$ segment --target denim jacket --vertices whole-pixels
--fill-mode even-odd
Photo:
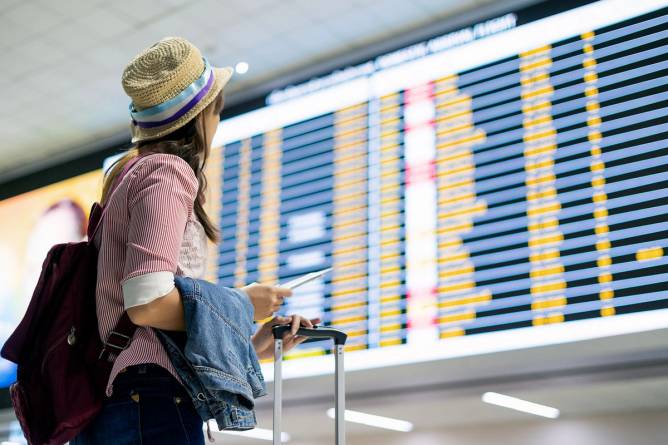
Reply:
[[[205,421],[214,418],[220,430],[246,430],[256,427],[253,399],[268,394],[251,337],[254,331],[252,306],[247,296],[239,290],[215,285],[207,281],[185,277],[175,276],[175,284],[181,294],[184,308],[186,331],[180,332],[155,330],[185,386],[201,418]]]

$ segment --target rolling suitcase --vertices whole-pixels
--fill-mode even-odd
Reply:
[[[345,421],[344,417],[345,403],[345,378],[343,358],[345,342],[348,336],[344,333],[334,329],[319,327],[312,328],[300,328],[296,334],[314,339],[329,338],[333,340],[335,349],[335,445],[345,445]],[[273,327],[273,333],[275,342],[274,359],[274,394],[273,417],[273,445],[281,445],[282,393],[282,377],[283,335],[291,329],[289,325],[282,325]]]

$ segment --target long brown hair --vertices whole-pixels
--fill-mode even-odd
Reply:
[[[192,168],[198,180],[199,188],[194,204],[194,211],[205,231],[207,238],[213,242],[217,242],[219,238],[219,232],[206,213],[204,205],[207,182],[204,170],[209,153],[203,116],[204,112],[213,106],[215,114],[220,114],[224,104],[223,91],[201,112],[194,118],[182,127],[158,139],[147,141],[141,141],[134,147],[128,150],[125,155],[115,162],[109,170],[104,179],[101,201],[103,205],[109,197],[112,185],[126,164],[141,153],[164,153],[176,155],[185,160]]]

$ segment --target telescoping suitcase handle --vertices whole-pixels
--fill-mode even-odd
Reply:
[[[335,445],[345,445],[345,421],[344,417],[345,403],[345,378],[343,356],[345,343],[348,335],[336,329],[317,327],[311,328],[300,327],[296,334],[313,339],[330,338],[334,341],[335,350]],[[290,325],[279,325],[272,328],[275,341],[274,360],[274,396],[273,419],[273,445],[281,445],[282,394],[282,369],[283,347],[283,335],[291,330]]]

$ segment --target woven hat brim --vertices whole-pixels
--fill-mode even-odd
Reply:
[[[214,67],[214,83],[210,90],[201,101],[185,114],[177,120],[163,126],[151,128],[140,128],[131,122],[132,143],[156,139],[168,134],[182,127],[192,119],[211,103],[229,81],[234,71],[233,67],[226,67],[220,68]]]

